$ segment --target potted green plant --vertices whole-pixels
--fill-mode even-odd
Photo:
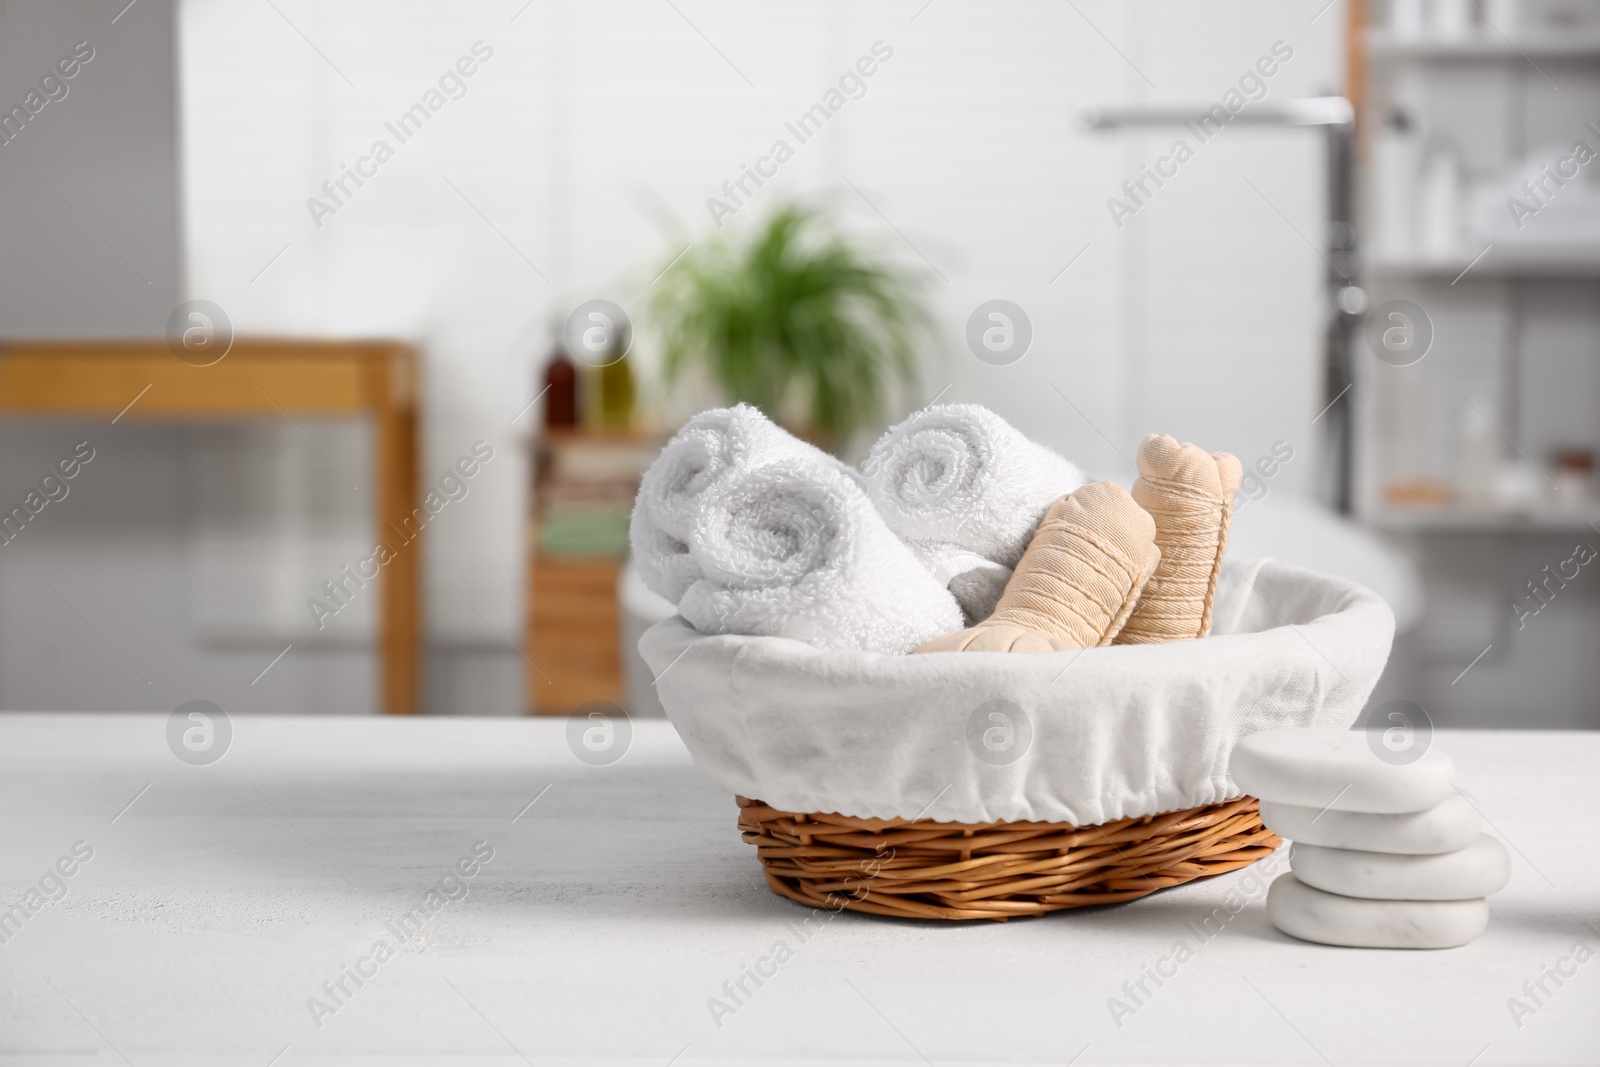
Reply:
[[[919,299],[919,279],[851,242],[810,209],[792,204],[780,208],[746,239],[722,238],[693,246],[661,275],[651,306],[663,342],[663,370],[669,384],[693,367],[704,372],[731,403],[747,401],[823,448],[843,448],[853,433],[881,419],[893,384],[912,380],[915,350],[930,321]]]

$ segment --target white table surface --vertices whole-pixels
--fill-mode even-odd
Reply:
[[[0,947],[0,1063],[266,1064],[336,1063],[556,1063],[947,1062],[1305,1064],[1592,1064],[1600,1062],[1600,957],[1587,962],[1518,1026],[1506,1003],[1582,940],[1600,949],[1600,733],[1440,732],[1434,740],[1457,760],[1459,781],[1510,847],[1515,872],[1477,943],[1443,952],[1359,951],[1306,945],[1274,931],[1257,901],[1203,945],[1189,927],[1221,905],[1244,871],[1124,906],[1002,923],[935,925],[841,913],[803,945],[790,927],[807,913],[765,889],[753,852],[736,834],[734,802],[694,768],[667,723],[636,721],[631,750],[611,767],[585,766],[568,750],[563,720],[236,718],[229,753],[213,766],[187,766],[165,747],[165,715],[0,715],[0,903],[11,904],[80,839],[95,851],[66,887]],[[479,839],[495,849],[464,900],[450,903],[318,1028],[306,1004]],[[782,939],[794,955],[718,1029],[706,1002]],[[1107,1002],[1181,938],[1196,951],[1119,1027]]]

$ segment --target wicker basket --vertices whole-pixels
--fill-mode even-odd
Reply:
[[[833,814],[795,814],[738,796],[739,824],[744,840],[755,845],[771,890],[806,906],[921,919],[1006,919],[1078,907],[1134,900],[1164,888],[1242,868],[1269,854],[1283,842],[1260,823],[1257,800],[1250,797],[1154,816],[1146,816],[1080,828],[1065,823],[1007,822],[980,824],[856,818]]]
[[[699,634],[680,617],[655,624],[639,642],[664,708],[699,768],[740,803],[739,829],[756,848],[771,890],[807,906],[922,919],[999,919],[1133,900],[1172,886],[1249,866],[1282,843],[1260,823],[1255,799],[1234,796],[1226,766],[1239,737],[1281,725],[1347,728],[1360,712],[1384,668],[1393,634],[1393,615],[1380,597],[1353,583],[1274,561],[1237,559],[1225,562],[1217,588],[1214,631],[1206,640],[1112,647],[1073,654],[888,656],[852,650],[825,650],[785,638]],[[1007,735],[1022,745],[1009,761],[985,758],[994,704],[1025,729]]]

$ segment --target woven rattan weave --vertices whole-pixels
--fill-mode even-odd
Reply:
[[[739,796],[739,825],[745,841],[756,845],[769,887],[778,894],[809,906],[911,918],[954,920],[981,919],[1001,920],[1077,907],[1133,900],[1156,891],[1244,867],[1270,854],[1282,841],[1260,822],[1257,801],[1251,797],[1174,812],[1079,828],[1066,823],[1016,822],[973,824],[855,818],[834,814],[796,814]]]

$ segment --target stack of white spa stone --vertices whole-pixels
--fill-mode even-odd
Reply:
[[[1290,871],[1273,882],[1268,899],[1269,917],[1278,929],[1302,940],[1335,945],[1378,948],[1447,948],[1467,944],[1485,929],[1489,915],[1485,897],[1501,889],[1509,879],[1509,858],[1501,842],[1481,832],[1481,818],[1453,786],[1453,762],[1433,748],[1409,764],[1390,762],[1374,751],[1365,732],[1283,727],[1242,738],[1232,753],[1229,771],[1237,787],[1259,799],[1262,821],[1274,832],[1294,842]]]

